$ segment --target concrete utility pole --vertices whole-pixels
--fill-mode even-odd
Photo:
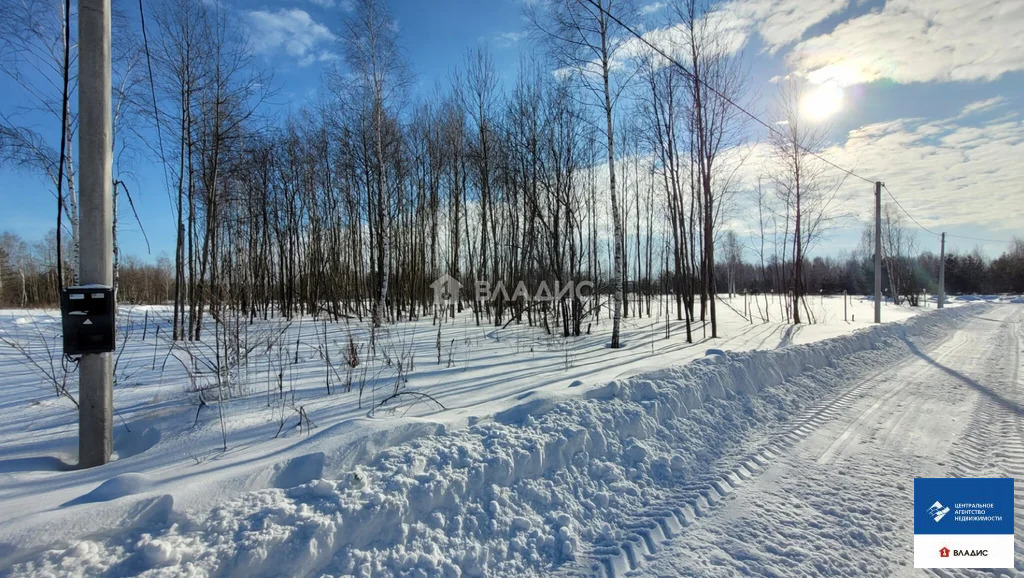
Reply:
[[[881,234],[881,196],[882,182],[875,182],[875,237],[874,274],[874,323],[881,323],[882,280]]]
[[[112,286],[112,164],[111,11],[110,0],[79,0],[78,10],[79,114],[80,243],[80,275],[82,285]],[[112,387],[113,369],[111,353],[82,355],[79,365],[80,386],[79,467],[86,468],[108,463],[112,450]]]
[[[938,294],[937,307],[940,309],[944,308],[945,293],[944,282],[944,273],[945,263],[944,254],[945,238],[946,234],[941,232],[940,251],[940,262],[938,284]]]

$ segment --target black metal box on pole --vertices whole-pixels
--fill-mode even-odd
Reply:
[[[113,291],[111,287],[98,285],[65,288],[62,297],[63,350],[66,355],[81,355],[111,352],[115,350],[115,312]]]

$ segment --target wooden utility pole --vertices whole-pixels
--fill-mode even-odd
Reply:
[[[940,262],[938,282],[938,290],[937,307],[940,309],[944,308],[945,293],[944,282],[944,277],[945,261],[944,256],[945,238],[946,234],[941,232],[940,251]]]
[[[881,323],[882,280],[881,232],[881,196],[882,182],[875,182],[875,243],[874,266],[874,323]]]
[[[81,285],[110,287],[112,283],[112,199],[111,14],[110,0],[79,0],[78,12],[79,56],[79,156],[81,249],[80,257]],[[79,467],[86,468],[108,463],[112,450],[112,353],[83,354],[79,366],[80,423],[79,428]]]

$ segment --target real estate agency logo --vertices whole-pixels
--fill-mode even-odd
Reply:
[[[914,563],[916,568],[1014,568],[1014,480],[1010,478],[914,478]]]
[[[988,549],[962,550],[950,550],[948,547],[944,546],[939,549],[939,554],[940,558],[960,557],[988,557]],[[950,512],[950,508],[945,506],[939,501],[935,501],[927,510],[930,517],[937,523]]]
[[[943,546],[939,551],[939,556],[942,558],[959,557],[979,557],[983,558],[988,556],[988,549],[958,550],[957,549],[951,550],[947,547]]]
[[[933,519],[937,523],[950,511],[950,507],[946,507],[939,501],[935,501],[933,505],[928,508],[927,512]]]

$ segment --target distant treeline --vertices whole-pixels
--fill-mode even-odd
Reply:
[[[0,233],[0,307],[33,307],[56,306],[58,299],[55,232],[51,231],[42,241],[28,242],[16,235],[8,232]],[[172,298],[174,281],[172,264],[168,258],[163,256],[157,259],[156,263],[147,263],[135,257],[128,256],[118,259],[115,278],[118,288],[118,300],[123,303],[141,303],[152,304],[163,303]],[[68,256],[65,252],[65,286],[72,285]]]
[[[57,298],[55,233],[51,232],[44,240],[29,243],[11,232],[0,233],[0,307],[33,307],[56,306]],[[1024,240],[1017,239],[998,259],[987,259],[976,250],[966,254],[950,253],[946,255],[946,291],[950,294],[990,294],[1005,293],[1024,294]],[[806,260],[803,268],[808,294],[834,294],[867,295],[873,291],[873,257],[861,250],[845,257],[818,257]],[[128,255],[120,259],[117,268],[118,299],[120,303],[143,304],[167,303],[173,299],[174,277],[173,265],[166,256],[159,257],[154,265]],[[716,264],[716,277],[722,281],[718,293],[786,293],[782,271],[790,269],[790,264],[780,264],[774,257],[763,266],[744,261],[742,249],[738,251],[722,250],[721,254],[728,260]],[[883,287],[886,295],[891,296],[895,284],[898,301],[916,304],[921,292],[936,294],[940,259],[934,253],[925,252],[913,257],[892,257],[884,260]],[[627,279],[627,296],[641,302],[650,296],[672,293],[672,275],[664,272],[653,278]],[[69,275],[64,285],[71,282]]]
[[[994,260],[986,258],[976,250],[967,254],[949,253],[945,256],[945,285],[947,294],[975,294],[1024,293],[1024,241],[1016,240],[1007,251]],[[836,294],[867,295],[873,292],[874,268],[873,255],[859,251],[845,258],[817,257],[806,262],[804,269],[808,294]],[[938,291],[939,256],[929,251],[910,257],[888,257],[883,259],[883,293],[891,298],[894,285],[898,301],[916,305],[918,296],[924,292],[934,295]],[[720,292],[728,291],[754,293],[779,293],[785,290],[774,271],[780,268],[775,261],[766,264],[764,273],[758,265],[743,262],[734,264],[716,264],[722,279],[733,279],[732,287],[719,288]]]

